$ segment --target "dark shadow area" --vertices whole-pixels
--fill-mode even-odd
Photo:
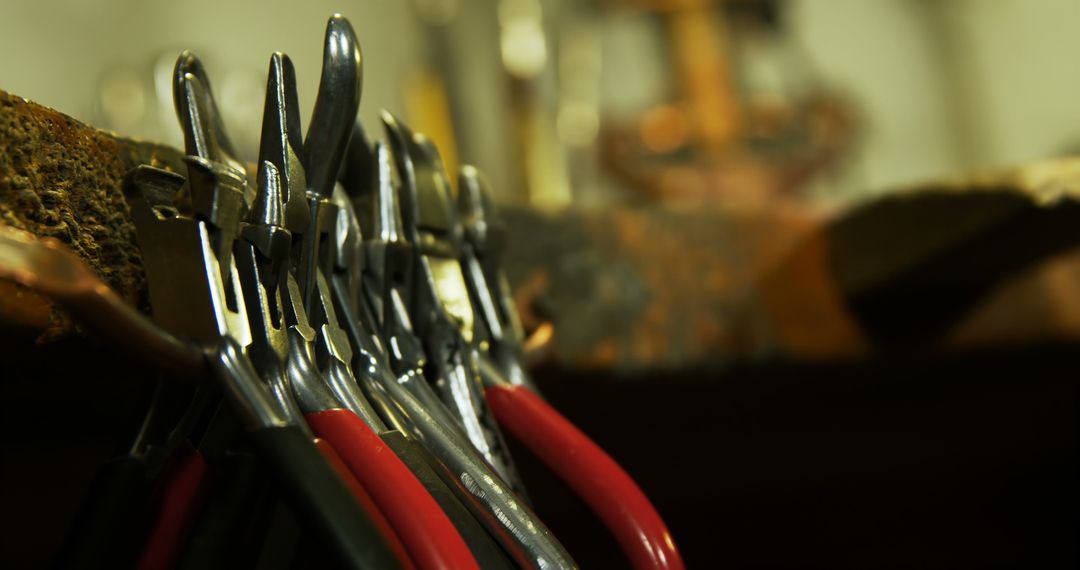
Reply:
[[[692,371],[647,375],[633,380],[548,369],[538,375],[548,399],[611,453],[636,478],[668,522],[690,568],[1076,568],[1076,379],[1080,363],[1079,346],[1044,346],[940,356],[903,354],[850,363],[765,363],[736,366],[724,372]],[[523,450],[514,449],[538,511],[584,567],[611,567],[622,560],[611,538],[572,493]]]
[[[638,480],[669,524],[691,568],[1072,568],[1076,566],[1076,379],[1080,372],[1080,345],[1061,345],[990,350],[942,356],[912,352],[847,363],[764,362],[738,365],[723,371],[687,370],[628,378],[547,368],[537,375],[549,400],[608,450]],[[128,448],[150,392],[130,364],[105,371],[99,362],[123,360],[102,350],[69,348],[31,369],[16,364],[3,392],[4,464],[0,472],[0,496],[6,515],[0,524],[3,567],[43,566],[59,543],[97,466]],[[515,453],[536,509],[585,568],[622,567],[624,560],[602,526],[543,466],[515,445]]]

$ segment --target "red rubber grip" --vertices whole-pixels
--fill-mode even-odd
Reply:
[[[522,385],[487,387],[485,395],[497,421],[538,456],[584,500],[615,536],[636,570],[683,570],[685,566],[667,527],[643,492],[624,470],[605,452],[552,407]]]
[[[189,531],[205,500],[209,482],[208,467],[200,453],[188,444],[177,449],[164,483],[164,489],[154,525],[136,567],[140,570],[160,570],[174,567],[187,541]]]
[[[370,517],[375,526],[383,536],[404,570],[415,570],[412,560],[394,529],[390,528],[390,523],[376,505],[368,493],[352,473],[330,443],[324,439],[317,437],[314,443],[326,460],[353,494],[360,506]]]
[[[356,414],[343,408],[308,414],[306,417],[311,428],[318,436],[327,440],[360,483],[369,493],[408,549],[412,559],[421,570],[466,569],[480,569],[473,555],[452,523],[424,487],[406,466]]]

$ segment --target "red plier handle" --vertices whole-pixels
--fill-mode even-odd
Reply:
[[[498,423],[537,455],[587,503],[615,536],[636,570],[683,570],[685,566],[667,527],[644,493],[625,471],[603,450],[558,412],[526,387],[515,385],[497,385],[487,387],[485,396]]]
[[[323,456],[347,486],[359,504],[371,517],[374,525],[387,540],[388,546],[402,564],[404,570],[416,570],[406,549],[386,518],[378,509],[373,500],[356,478],[337,452],[329,442],[321,438],[315,438],[314,442]]]
[[[305,415],[313,433],[329,442],[360,483],[369,493],[408,549],[412,559],[420,570],[467,569],[480,570],[474,557],[454,525],[415,476],[370,427],[351,411],[343,409],[330,409]]]
[[[175,567],[188,537],[189,532],[205,501],[210,484],[209,467],[199,451],[187,444],[178,449],[171,471],[166,476],[160,507],[136,568],[140,570],[166,569]]]

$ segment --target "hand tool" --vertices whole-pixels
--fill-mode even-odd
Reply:
[[[115,324],[122,330],[136,330],[139,335],[127,335],[116,339],[137,354],[161,354],[165,370],[186,379],[197,379],[202,371],[217,369],[223,372],[218,378],[233,407],[249,429],[249,434],[276,471],[283,474],[294,498],[293,504],[299,512],[307,513],[310,521],[326,533],[346,564],[355,567],[374,565],[397,566],[364,515],[351,507],[352,501],[348,492],[310,444],[306,447],[296,440],[303,433],[288,426],[282,414],[277,410],[235,343],[218,345],[209,355],[218,361],[208,368],[206,358],[200,362],[191,358],[195,345],[164,330],[125,304],[79,260],[54,239],[40,240],[23,232],[0,225],[0,275],[51,296],[75,314],[87,316],[85,322],[96,328]],[[166,215],[163,220],[197,226],[187,233],[198,241],[176,241],[179,245],[210,254],[204,257],[205,283],[215,288],[218,298],[224,298],[224,290],[217,273],[205,221],[194,221]],[[151,179],[147,181],[128,181],[152,193],[168,190]],[[228,306],[202,308],[191,304],[189,310],[228,311]],[[218,324],[215,320],[195,317],[191,322],[211,323],[216,331]],[[173,185],[178,181],[173,175],[159,171],[153,178],[165,175]],[[133,209],[143,215],[152,214],[139,206],[137,197]],[[133,178],[140,178],[146,170],[141,169],[133,173]],[[275,442],[281,442],[283,448],[275,449]],[[157,205],[162,208],[171,208],[167,203]]]
[[[244,192],[245,203],[251,207],[250,219],[239,227],[240,239],[235,241],[236,254],[246,261],[239,269],[245,303],[261,310],[248,313],[250,327],[263,334],[248,348],[258,364],[257,370],[291,425],[312,436],[294,399],[289,381],[276,357],[287,347],[285,342],[273,342],[275,327],[260,288],[259,275],[253,261],[253,249],[259,248],[268,256],[275,251],[288,251],[290,240],[265,221],[278,215],[291,216],[302,221],[307,213],[302,194],[289,195],[287,185],[285,191],[292,203],[283,201],[276,192],[282,188],[275,163],[287,169],[287,180],[293,176],[304,176],[293,148],[299,138],[298,129],[286,129],[294,116],[296,95],[293,67],[283,54],[275,54],[271,59],[264,118],[262,146],[270,150],[261,153],[274,162],[263,162],[257,181],[262,193]],[[180,57],[175,75],[178,110],[181,118],[189,118],[184,124],[186,141],[197,141],[188,150],[218,157],[230,157],[231,151],[220,146],[227,136],[215,113],[212,92],[193,90],[191,78],[209,86],[209,81],[199,60],[189,52]],[[409,561],[404,548],[381,513],[329,444],[321,439],[313,438],[313,443],[343,480],[402,563],[408,565]],[[277,274],[271,274],[270,279],[276,280]],[[287,98],[295,104],[286,105]]]
[[[157,528],[152,530],[155,502],[155,482],[170,479],[173,452],[184,448],[183,433],[190,427],[188,419],[196,413],[176,414],[176,406],[192,400],[191,387],[159,381],[149,410],[133,446],[125,455],[107,462],[97,470],[61,545],[54,554],[53,566],[57,568],[106,568],[135,565],[145,540],[158,536]]]
[[[280,302],[280,290],[286,283],[291,236],[283,227],[290,210],[286,196],[292,199],[294,211],[307,212],[302,193],[290,192],[291,186],[287,181],[298,176],[302,181],[303,173],[296,157],[295,142],[289,135],[298,135],[295,113],[295,82],[292,64],[284,54],[274,53],[270,64],[260,152],[260,165],[253,204],[247,220],[242,224],[234,252],[245,305],[254,309],[248,313],[252,337],[249,353],[257,371],[267,384],[280,409],[284,410],[291,423],[312,436],[294,394],[301,388],[286,371],[290,345],[286,333]],[[315,445],[343,480],[359,503],[370,513],[384,534],[397,538],[369,495],[329,442],[314,437]],[[410,560],[399,540],[390,540],[398,559],[408,566]],[[276,163],[291,169],[283,185]],[[301,376],[297,381],[310,383],[322,380]]]
[[[584,500],[614,535],[634,567],[639,570],[656,569],[682,570],[685,566],[668,528],[642,490],[614,460],[582,432],[527,387],[510,383],[492,361],[485,359],[480,362],[486,385],[486,397],[498,422],[538,456]]]
[[[436,155],[428,155],[434,150],[405,126],[388,114],[384,114],[384,123],[401,179],[399,206],[406,240],[412,243],[413,261],[409,283],[401,290],[410,294],[404,300],[428,360],[428,377],[472,443],[486,460],[521,494],[523,490],[499,430],[483,402],[481,381],[478,376],[473,331],[475,315],[470,302],[458,259],[461,235],[451,203],[450,187]]]
[[[349,139],[359,108],[362,80],[362,59],[355,33],[347,20],[335,14],[328,24],[320,84],[312,119],[304,139],[305,150],[304,167],[307,178],[307,192],[309,203],[314,207],[327,202],[332,195]],[[316,230],[290,225],[293,231],[303,233],[302,255],[296,261],[301,264],[297,269],[307,312],[312,315],[312,299],[315,289],[315,263],[321,259],[318,250],[321,238],[336,220],[319,216],[317,208],[309,216]]]
[[[370,489],[373,499],[405,542],[410,556],[422,568],[462,568],[476,567],[466,546],[428,493],[396,455],[388,450],[373,430],[353,412],[354,407],[341,402],[345,398],[355,405],[355,394],[347,386],[349,374],[342,375],[336,383],[328,383],[313,361],[313,344],[318,336],[308,324],[295,278],[288,271],[288,255],[268,257],[250,245],[244,253],[237,254],[245,296],[258,297],[262,322],[253,345],[262,347],[259,352],[273,353],[277,370],[287,378],[306,420],[316,434],[328,441],[343,463],[365,489]],[[289,234],[271,222],[262,228],[291,241]],[[276,314],[279,322],[276,327],[270,318]],[[273,289],[266,287],[269,282],[277,282]],[[259,198],[270,200],[260,190]]]
[[[272,57],[263,135],[259,191],[255,197],[252,222],[243,225],[236,255],[240,261],[241,289],[253,311],[249,314],[253,328],[259,332],[253,343],[253,352],[282,407],[294,416],[293,424],[303,425],[291,392],[295,391],[303,404],[311,405],[311,391],[322,387],[325,406],[309,411],[306,421],[318,424],[317,430],[332,442],[333,448],[321,447],[325,453],[339,452],[349,464],[351,472],[373,490],[377,501],[397,527],[409,531],[411,554],[431,567],[475,567],[442,554],[454,554],[471,562],[468,552],[445,517],[419,484],[392,453],[385,453],[382,444],[366,426],[344,409],[321,383],[323,378],[307,360],[311,347],[297,327],[306,325],[306,316],[290,324],[291,344],[282,328],[279,288],[286,288],[292,276],[287,274],[291,236],[281,225],[290,208],[282,198],[282,193],[295,203],[305,197],[287,181],[295,179],[303,189],[303,170],[296,159],[298,125],[294,115],[295,87],[291,63],[281,54]],[[347,398],[352,395],[348,388],[351,376],[346,364],[339,361],[330,374],[336,395]],[[334,17],[328,26],[328,45],[340,46],[355,41],[341,36],[348,23]],[[292,170],[283,185],[274,162]],[[368,421],[377,421],[372,411],[362,411]],[[289,375],[283,371],[285,357],[290,358]],[[271,312],[277,315],[277,325],[271,322]],[[308,328],[308,339],[315,338]]]
[[[358,356],[356,369],[369,372],[361,375],[362,386],[370,394],[382,394],[403,417],[403,427],[427,448],[440,464],[439,473],[480,521],[523,568],[575,568],[574,562],[546,527],[475,449],[422,374],[423,350],[411,331],[400,325],[408,319],[393,282],[413,266],[412,247],[401,238],[397,194],[391,182],[392,171],[388,148],[380,143],[368,154],[361,129],[357,127],[351,145],[346,188],[351,200],[361,205],[360,226],[369,228],[370,236],[363,241],[365,266],[361,287],[348,283],[348,274],[338,271],[331,278],[334,303]],[[353,301],[350,295],[360,289],[360,301]],[[352,205],[345,201],[346,213]]]
[[[190,119],[183,123],[188,147],[188,179],[146,167],[137,168],[129,177],[126,189],[149,279],[155,318],[171,331],[204,343],[215,343],[210,355],[213,368],[228,388],[244,388],[225,391],[234,405],[248,404],[237,413],[248,421],[249,437],[291,493],[294,509],[308,517],[346,564],[357,565],[376,562],[396,566],[393,554],[367,514],[353,500],[349,491],[301,428],[290,423],[286,411],[276,406],[242,350],[252,341],[232,251],[240,219],[249,205],[253,190],[248,188],[243,173],[206,157],[217,150],[205,142],[215,140],[206,133],[223,132],[212,118],[212,100],[198,74],[202,66],[192,66],[184,73],[186,61],[198,61],[186,53],[178,64],[177,102],[181,117]]]
[[[465,239],[460,251],[470,295],[479,310],[475,326],[479,341],[488,347],[480,362],[480,371],[485,383],[485,396],[497,420],[567,482],[601,519],[617,539],[636,569],[682,569],[684,564],[667,527],[641,489],[615,461],[564,417],[540,398],[520,361],[520,327],[498,260],[502,227],[494,212],[486,182],[474,167],[464,166],[459,177],[459,206]]]
[[[374,327],[367,303],[359,302],[361,271],[366,254],[361,247],[360,224],[350,200],[341,186],[337,186],[333,199],[339,209],[338,232],[345,230],[351,235],[336,235],[328,254],[335,260],[330,281],[333,304],[346,326],[347,335],[353,352],[353,368],[357,371],[362,388],[381,416],[395,430],[380,434],[424,484],[456,527],[483,568],[511,568],[515,565],[459,498],[474,500],[468,492],[462,489],[460,479],[446,471],[432,453],[414,438],[413,419],[374,376],[394,382],[384,346]],[[357,122],[349,149],[350,161],[342,173],[346,184],[357,183],[363,186],[376,182],[364,168],[370,160],[370,148]],[[390,434],[396,435],[395,439],[387,439]],[[391,389],[402,390],[397,385]]]
[[[307,224],[288,227],[287,219],[269,216],[250,226],[253,231],[281,236],[282,247],[262,251],[260,260],[249,259],[256,251],[248,247],[246,266],[267,268],[261,279],[254,270],[245,289],[261,289],[261,312],[280,314],[289,330],[287,342],[268,342],[289,348],[281,355],[289,359],[288,369],[295,393],[314,432],[327,439],[372,497],[405,542],[413,559],[420,568],[477,568],[475,560],[450,520],[401,459],[379,437],[389,432],[360,390],[352,371],[351,347],[338,323],[319,261],[320,239],[336,236],[336,207],[328,198],[333,189],[351,129],[358,110],[361,62],[354,32],[346,20],[337,15],[328,22],[320,91],[303,151],[305,164],[292,172],[298,176],[260,186],[257,198],[268,204],[283,197],[306,196],[310,219]],[[280,74],[271,73],[267,105],[268,117],[260,152],[267,182],[276,178],[271,160],[290,161],[298,145],[280,143],[297,139],[299,124],[289,106],[295,99],[295,81],[287,57],[275,55]],[[307,286],[299,286],[290,269],[290,263]],[[287,209],[283,201],[280,206],[264,207],[268,212]],[[307,179],[307,193],[301,193],[304,184],[292,185]],[[269,323],[261,328],[268,332],[273,330]],[[277,283],[276,291],[266,286]],[[270,135],[276,129],[281,135]]]
[[[486,346],[485,352],[499,367],[506,379],[515,385],[523,385],[538,393],[535,384],[522,364],[524,333],[507,280],[498,259],[504,245],[506,229],[491,201],[489,185],[479,170],[470,165],[463,165],[460,170],[458,189],[458,210],[463,232],[461,263],[472,301],[479,317],[477,325],[479,343]]]

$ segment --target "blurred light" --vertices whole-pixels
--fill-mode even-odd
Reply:
[[[523,350],[528,356],[544,350],[550,346],[555,333],[554,324],[545,321],[541,323],[531,335],[525,339],[523,346]]]
[[[600,125],[599,102],[599,81],[601,69],[599,35],[590,21],[571,26],[561,34],[558,49],[558,111],[556,121],[556,131],[560,140],[567,146],[581,148],[591,146],[598,134]]]
[[[542,12],[538,0],[501,0],[499,7],[499,18],[501,27],[500,46],[503,63],[509,73],[519,78],[528,79],[536,76],[542,71],[547,59],[546,41],[542,25]]]
[[[656,153],[666,153],[671,152],[686,144],[688,135],[688,127],[683,112],[671,105],[662,105],[649,110],[640,121],[640,136],[643,143],[648,149]]]
[[[557,133],[561,141],[568,146],[577,147],[589,146],[596,138],[599,128],[599,117],[595,106],[586,103],[576,102],[563,105],[560,109],[557,116]]]
[[[122,132],[130,132],[141,123],[145,116],[147,108],[147,93],[139,74],[130,68],[118,68],[104,77],[99,94],[102,110],[109,128]]]
[[[537,76],[542,70],[546,61],[546,43],[539,22],[527,20],[513,22],[503,26],[501,49],[504,66],[511,74],[523,78],[529,78]]]

